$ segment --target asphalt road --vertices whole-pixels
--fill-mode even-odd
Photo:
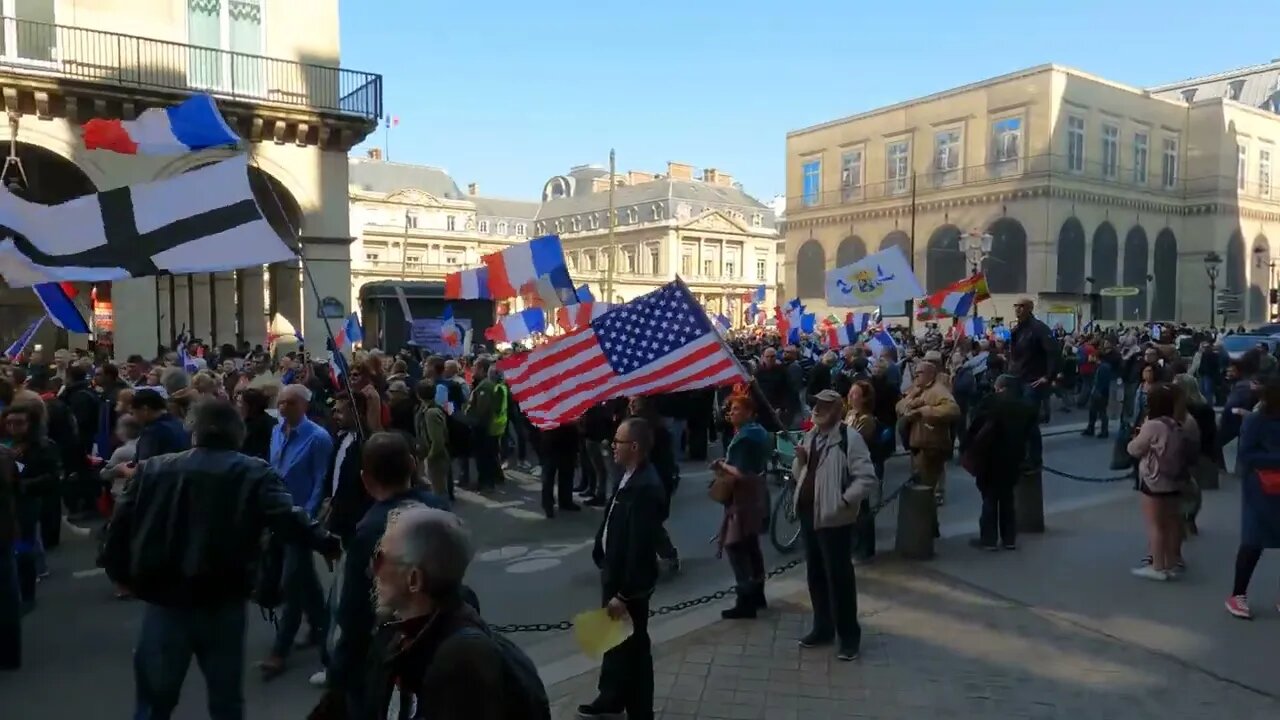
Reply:
[[[4,719],[124,717],[131,711],[133,691],[131,651],[141,614],[138,603],[113,600],[108,582],[93,566],[93,542],[74,541],[50,554],[51,577],[39,586],[37,608],[24,622],[25,668],[17,673],[0,673],[0,717]],[[485,619],[494,624],[556,622],[597,605],[597,576],[590,560],[590,546],[602,513],[594,508],[548,520],[541,515],[536,484],[514,477],[496,493],[484,498],[464,493],[457,509],[470,525],[480,551],[467,580],[479,594]],[[717,558],[710,540],[718,526],[720,510],[705,494],[707,475],[703,464],[687,464],[668,527],[682,555],[682,573],[661,583],[655,601],[660,605],[703,595],[730,586],[733,577],[726,561]],[[288,673],[267,685],[250,668],[245,687],[251,717],[301,718],[319,696],[306,679],[319,665],[315,649],[295,652]],[[1108,476],[1109,442],[1081,439],[1075,431],[1045,439],[1046,465],[1084,475]],[[973,532],[980,502],[972,482],[957,465],[950,465],[949,502],[939,513],[944,536]],[[1070,481],[1045,474],[1045,502],[1048,510],[1084,507],[1123,490],[1123,483],[1099,484]],[[576,655],[567,632],[514,634],[541,666]],[[176,719],[203,718],[204,685],[193,666]],[[250,608],[249,661],[266,656],[273,628]],[[879,517],[878,530],[882,549],[891,546],[896,517],[892,507]],[[907,459],[897,457],[888,463],[885,485],[890,490],[907,477]],[[770,568],[789,559],[766,544],[766,561]]]

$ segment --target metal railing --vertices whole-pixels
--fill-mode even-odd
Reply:
[[[305,107],[374,119],[382,115],[382,77],[378,74],[71,26],[58,25],[0,16],[0,70],[89,80],[129,87],[209,93],[218,97]]]
[[[1271,192],[1255,183],[1247,183],[1244,190],[1239,190],[1234,176],[1210,175],[1187,179],[1180,176],[1181,166],[1174,169],[1172,182],[1166,184],[1162,156],[1154,153],[1149,156],[1145,173],[1124,162],[1106,163],[1060,154],[1045,154],[943,170],[935,169],[914,174],[915,194],[918,199],[942,193],[1000,183],[1052,178],[1065,182],[1080,181],[1148,194],[1153,197],[1172,200],[1217,195],[1235,195],[1280,203],[1280,189]],[[912,175],[870,183],[843,184],[833,189],[787,197],[787,213],[791,214],[840,206],[894,200],[909,200],[912,194]],[[823,168],[821,177],[824,182],[831,177],[831,173]]]

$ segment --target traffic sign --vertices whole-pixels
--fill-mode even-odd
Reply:
[[[1136,287],[1120,286],[1115,286],[1101,289],[1098,294],[1103,297],[1130,297],[1140,295],[1141,289]]]

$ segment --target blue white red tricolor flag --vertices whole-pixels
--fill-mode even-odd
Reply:
[[[22,354],[30,343],[41,326],[48,316],[44,315],[37,318],[18,339],[10,345],[5,354],[11,360]]]
[[[669,393],[747,381],[748,377],[715,330],[709,318],[686,287],[677,280],[630,302],[613,308],[586,326],[529,352],[498,361],[522,410],[535,426],[546,429],[577,420],[589,407],[612,398]]]
[[[457,348],[461,346],[463,335],[463,330],[454,319],[452,305],[446,305],[442,315],[442,323],[440,332],[442,340],[451,348]]]
[[[82,126],[85,149],[102,149],[124,154],[151,155],[178,155],[209,148],[237,144],[241,138],[224,120],[213,99],[208,95],[197,95],[179,104],[165,108],[154,108],[143,111],[136,120],[93,119]]]
[[[573,330],[588,324],[610,310],[612,305],[608,303],[590,301],[557,308],[555,317],[557,326],[567,331]]]
[[[91,329],[73,300],[77,293],[72,283],[42,283],[33,286],[33,290],[46,310],[49,318],[56,326],[69,332],[83,334],[89,334]]]
[[[363,342],[363,331],[357,314],[353,312],[348,315],[343,326],[335,336],[336,345],[339,350],[344,350],[348,347]]]
[[[986,337],[986,322],[980,317],[971,316],[966,318],[959,324],[960,332],[963,336],[974,338]]]
[[[524,340],[536,333],[545,333],[546,329],[545,315],[543,310],[536,308],[532,308],[519,312],[509,314],[501,319],[498,323],[485,330],[484,334],[487,339],[499,342],[516,343]]]

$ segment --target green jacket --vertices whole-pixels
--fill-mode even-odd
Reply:
[[[449,461],[447,423],[445,413],[439,406],[422,404],[416,409],[414,424],[416,437],[425,454],[424,459],[429,462]]]
[[[489,426],[489,435],[499,437],[505,434],[508,418],[508,412],[510,392],[505,383],[499,382],[495,385],[493,404],[494,408],[494,414]]]

